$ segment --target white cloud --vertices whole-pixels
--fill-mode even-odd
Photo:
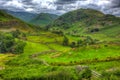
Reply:
[[[34,9],[30,8],[26,8],[25,11],[30,12],[34,11]]]
[[[5,4],[3,5],[9,7],[14,7],[18,8],[23,9],[23,5],[24,6],[22,2],[20,1],[22,0],[11,0],[13,1],[9,1]]]

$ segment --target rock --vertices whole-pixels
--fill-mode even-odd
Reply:
[[[77,65],[75,68],[78,73],[81,71],[89,68],[88,66]]]

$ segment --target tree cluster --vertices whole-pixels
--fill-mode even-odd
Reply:
[[[82,39],[75,41],[69,42],[69,39],[65,36],[64,35],[63,41],[63,45],[66,46],[70,46],[72,48],[83,46],[91,45],[96,43],[98,41],[91,38],[92,37],[87,36],[83,39]]]
[[[22,41],[18,40],[17,40],[14,38],[18,36],[16,36],[17,34],[15,36],[10,33],[0,33],[0,53],[17,53],[15,54],[23,53],[24,49],[26,43]]]

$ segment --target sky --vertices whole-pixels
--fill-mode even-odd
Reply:
[[[81,8],[90,8],[98,10],[103,12],[107,14],[119,15],[120,17],[120,0],[0,0],[0,8],[2,9],[6,9],[14,11],[23,11],[35,13],[42,13],[40,12],[44,13],[43,12],[48,13],[59,14],[57,15],[65,13],[69,11],[75,10]]]

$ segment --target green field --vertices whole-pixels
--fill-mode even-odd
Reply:
[[[22,29],[12,31],[12,33],[10,29],[2,28],[9,31],[6,32],[4,31],[0,32],[0,40],[2,45],[0,47],[0,52],[2,52],[0,55],[0,80],[119,80],[120,78],[120,27],[119,23],[120,19],[111,15],[105,15],[97,11],[93,10],[85,10],[81,9],[81,10],[70,12],[61,16],[52,23],[50,24],[48,29],[46,30],[45,28],[40,30],[40,28],[36,27],[31,31],[28,31],[26,29],[20,30]],[[0,12],[1,13],[0,15],[6,14],[4,12]],[[2,19],[0,16],[0,20],[4,21],[3,19],[7,18],[6,17]],[[91,18],[95,16],[95,19]],[[22,28],[24,27],[20,25]],[[95,14],[94,16],[92,15]]]
[[[62,43],[61,45],[63,37],[55,34],[49,33],[45,33],[43,32],[39,34],[41,35],[35,36],[29,36],[27,37],[27,41],[25,41],[27,44],[24,50],[24,53],[19,55],[13,56],[8,56],[11,54],[4,54],[0,55],[1,57],[1,61],[0,65],[6,67],[0,73],[3,79],[11,79],[15,80],[19,78],[22,79],[36,79],[43,78],[43,76],[47,75],[48,72],[49,76],[53,74],[57,74],[57,72],[59,72],[65,69],[68,70],[70,70],[71,74],[68,75],[74,75],[77,77],[75,73],[74,72],[74,68],[79,65],[88,66],[89,66],[89,68],[96,71],[97,72],[101,73],[110,69],[115,68],[116,70],[120,70],[119,66],[120,66],[118,57],[120,57],[120,48],[119,44],[112,43],[110,44],[106,44],[107,46],[103,43],[97,45],[85,46],[87,47],[74,48],[74,49],[67,46],[63,46]],[[72,41],[75,40],[74,37],[71,36]],[[8,59],[3,62],[2,59]],[[57,43],[55,39],[59,40],[57,41]],[[110,60],[107,60],[108,59]]]

